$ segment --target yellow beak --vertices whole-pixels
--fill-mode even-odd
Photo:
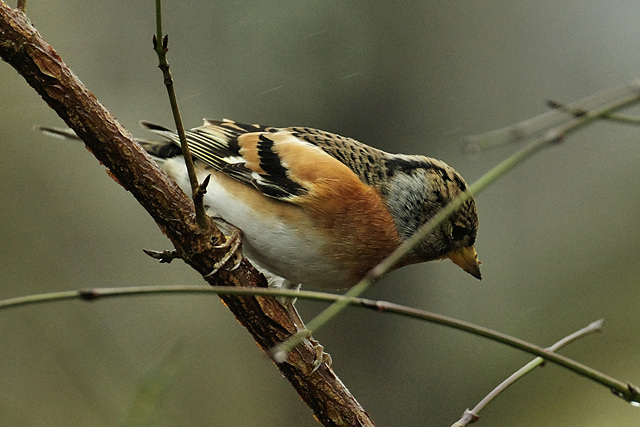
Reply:
[[[445,256],[450,259],[457,265],[465,271],[478,279],[481,279],[481,274],[477,257],[477,253],[474,246],[469,246],[450,252]]]

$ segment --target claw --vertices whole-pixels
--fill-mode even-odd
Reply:
[[[228,271],[233,271],[240,267],[241,264],[244,258],[242,253],[240,251],[236,251],[234,254],[234,264],[230,270]]]
[[[209,273],[203,276],[203,277],[207,278],[213,276],[223,268],[233,257],[234,261],[231,268],[227,269],[227,271],[233,271],[237,269],[241,264],[243,259],[244,259],[242,253],[238,251],[240,244],[238,243],[237,247],[231,248],[220,261],[214,264],[214,269]],[[216,247],[224,247],[222,244]]]
[[[313,368],[309,375],[315,373],[324,363],[329,369],[332,365],[332,359],[329,353],[325,353],[323,345],[309,335],[306,339],[315,350],[315,358],[313,364]],[[286,299],[282,303],[288,312],[294,324],[299,331],[305,330],[306,328],[302,319],[294,305],[295,299]]]
[[[320,368],[325,363],[329,369],[332,365],[332,356],[328,353],[324,352],[324,348],[319,342],[312,338],[308,339],[314,348],[316,352],[315,359],[313,365],[314,367],[310,374],[312,374]]]
[[[209,273],[203,276],[203,277],[207,278],[212,276],[219,272],[223,268],[233,259],[233,265],[227,271],[232,271],[238,268],[243,260],[243,256],[240,250],[242,239],[242,233],[240,229],[220,218],[213,218],[217,222],[222,223],[224,227],[229,229],[231,232],[229,236],[225,236],[226,240],[224,243],[214,246],[214,248],[223,249],[229,249],[221,260],[214,264],[214,269]]]

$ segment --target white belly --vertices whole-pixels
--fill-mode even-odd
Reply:
[[[256,206],[256,198],[244,204],[238,194],[233,194],[220,182],[231,179],[213,173],[204,198],[210,216],[219,217],[241,229],[243,234],[242,245],[243,254],[250,260],[255,262],[259,268],[264,269],[293,283],[325,288],[337,289],[346,287],[345,275],[336,264],[330,262],[326,255],[328,249],[323,237],[313,232],[313,228],[302,210],[291,212],[290,208],[284,212],[280,209],[269,209],[287,203],[262,196],[258,199],[262,206]],[[182,159],[174,158],[165,162],[162,166],[178,183],[186,191],[190,193],[189,183]],[[250,188],[244,184],[238,183],[238,189],[257,193],[256,189]],[[207,173],[202,172],[198,178],[201,183]]]

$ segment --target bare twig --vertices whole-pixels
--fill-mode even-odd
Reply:
[[[535,368],[544,364],[545,360],[541,357],[537,357],[510,376],[495,388],[472,409],[465,410],[463,416],[451,427],[461,427],[470,424],[479,420],[479,412],[501,393],[518,380],[530,372]],[[593,333],[602,331],[602,327],[603,319],[593,322],[586,327],[579,330],[562,339],[546,349],[549,351],[555,352],[561,348],[571,343],[580,338]]]
[[[157,32],[153,37],[153,46],[159,61],[159,67],[163,73],[163,79],[169,98],[176,128],[181,144],[182,153],[184,158],[188,173],[196,214],[196,220],[200,227],[206,230],[209,226],[209,219],[206,213],[202,196],[204,194],[206,186],[203,188],[199,186],[194,164],[186,138],[184,128],[179,109],[173,81],[166,55],[168,51],[168,35],[163,35],[162,26],[162,21],[161,0],[156,0],[156,22]],[[157,42],[162,39],[162,44]]]
[[[162,251],[158,251],[143,249],[144,253],[155,259],[162,263],[171,263],[175,259],[180,259],[180,255],[176,251],[166,250]]]
[[[562,112],[556,109],[507,127],[495,130],[468,138],[467,150],[474,152],[509,144],[532,138],[538,137],[552,128],[562,126],[576,119],[574,112],[579,111],[599,112],[594,118],[600,117],[604,114],[610,114],[616,109],[624,106],[613,108],[612,106],[622,99],[633,99],[640,90],[640,80],[636,80],[568,104]]]
[[[605,112],[596,117],[603,119],[620,123],[632,125],[640,125],[640,117],[620,114],[614,114],[609,112]],[[546,104],[551,108],[556,109],[572,115],[575,117],[582,117],[586,115],[594,115],[593,111],[581,109],[572,109],[567,105],[557,101],[549,100]]]

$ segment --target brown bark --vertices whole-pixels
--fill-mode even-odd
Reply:
[[[168,236],[181,258],[200,273],[205,274],[211,271],[215,262],[224,255],[224,250],[214,247],[223,237],[218,229],[203,230],[197,226],[192,201],[161,171],[129,134],[70,70],[56,53],[30,24],[22,12],[10,8],[0,0],[0,57],[15,68],[46,102],[81,138],[99,161],[107,167],[111,177],[133,195],[155,220],[162,232]],[[308,342],[292,351],[287,361],[277,365],[284,376],[290,381],[321,423],[328,425],[373,425],[372,420],[331,369],[324,366],[312,373],[315,351]],[[275,299],[268,297],[245,297],[223,296],[221,298],[242,324],[247,328],[261,348],[266,351],[295,332],[295,327],[287,312]],[[243,261],[240,267],[232,272],[223,271],[205,280],[212,285],[245,286],[265,286],[265,280],[248,262]]]

